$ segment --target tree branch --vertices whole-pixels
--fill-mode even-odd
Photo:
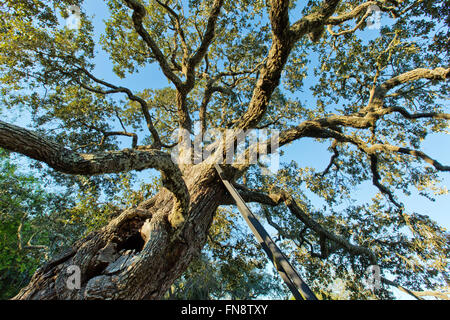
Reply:
[[[125,132],[117,131],[113,131],[111,132],[104,132],[103,135],[100,145],[104,145],[103,144],[107,137],[112,136],[118,136],[116,135],[132,137],[132,149],[136,148],[138,140],[138,136],[134,133]]]
[[[391,202],[401,210],[403,209],[403,206],[395,200],[394,196],[391,191],[380,182],[381,177],[378,171],[378,159],[375,154],[370,154],[369,159],[370,157],[370,166],[372,174],[372,181],[373,185],[377,187],[380,191],[381,192],[387,196]]]
[[[409,119],[429,118],[450,120],[450,114],[433,112],[425,113],[410,114],[406,109],[399,107],[393,107],[383,108],[384,98],[388,91],[397,86],[404,83],[420,79],[443,80],[447,79],[450,75],[450,68],[446,69],[442,68],[428,69],[419,68],[402,74],[386,81],[372,90],[370,99],[366,107],[357,113],[349,115],[332,115],[318,119],[305,121],[298,125],[285,130],[280,133],[280,140],[279,145],[282,146],[303,137],[328,138],[334,138],[339,141],[348,142],[355,142],[352,138],[342,135],[339,131],[338,126],[365,129],[373,127],[378,119],[384,115],[397,112]],[[442,165],[420,152],[414,152],[408,149],[400,148],[396,152],[407,153],[420,157],[434,166],[439,170],[447,171],[447,167]],[[396,147],[388,147],[393,151]]]
[[[372,12],[369,10],[367,10],[365,14],[363,16],[356,24],[352,29],[347,29],[336,33],[332,30],[331,25],[328,25],[327,28],[328,32],[333,36],[335,37],[355,32],[358,28],[360,28],[370,14]]]
[[[411,291],[408,289],[407,289],[393,281],[387,279],[383,277],[382,276],[381,281],[384,283],[388,285],[393,286],[406,293],[412,296],[418,300],[423,300],[423,299],[419,297],[416,293],[416,292]]]
[[[395,7],[386,5],[387,1],[379,0],[381,1],[368,1],[361,4],[355,7],[350,11],[336,16],[332,16],[327,19],[326,24],[329,25],[338,25],[342,23],[353,19],[357,17],[363,13],[367,14],[369,7],[377,5],[381,11],[394,13],[395,17],[401,15],[397,12]],[[401,14],[407,11],[403,10]]]
[[[412,114],[408,112],[405,108],[399,107],[387,107],[389,108],[384,108],[378,112],[377,113],[377,114],[384,115],[396,112],[401,114],[403,117],[411,120],[415,119],[428,118],[439,119],[450,120],[450,114],[446,113],[438,113],[434,112],[418,113]]]
[[[397,76],[391,78],[386,81],[380,85],[376,87],[371,90],[369,102],[364,110],[368,110],[372,111],[383,107],[385,97],[388,92],[395,87],[405,83],[421,79],[440,80],[447,80],[450,76],[450,68],[444,69],[446,68],[439,67],[434,69],[418,68],[401,74]]]
[[[91,175],[125,172],[133,170],[141,170],[152,168],[160,170],[164,186],[175,195],[175,199],[174,210],[181,211],[183,215],[187,212],[189,201],[189,194],[180,170],[172,161],[170,155],[161,151],[153,149],[125,149],[118,151],[99,152],[89,154],[77,153],[34,132],[11,124],[6,123],[0,120],[0,146],[5,148],[11,151],[20,153],[33,159],[44,162],[54,169],[61,172],[70,174]]]
[[[139,103],[142,112],[147,125],[147,127],[153,138],[153,143],[152,148],[156,149],[160,149],[162,145],[159,135],[154,125],[150,114],[149,107],[146,101],[138,96],[132,93],[130,89],[122,87],[118,87],[114,85],[103,80],[97,78],[84,68],[79,69],[88,76],[93,81],[107,87],[112,90],[105,91],[99,90],[91,87],[79,81],[80,86],[89,91],[98,93],[102,94],[121,93],[125,93],[130,100]]]
[[[183,52],[183,56],[182,63],[183,66],[187,66],[187,61],[189,57],[189,50],[188,46],[186,42],[186,38],[183,30],[181,26],[181,23],[179,15],[170,7],[166,4],[161,2],[158,0],[155,1],[166,10],[172,18],[175,28],[180,39]]]
[[[339,157],[339,153],[337,147],[337,142],[335,139],[332,143],[331,148],[333,150],[333,154],[330,159],[329,163],[323,172],[320,174],[322,177],[326,175],[334,164],[337,168],[337,164],[335,164],[335,160]]]
[[[294,36],[294,41],[298,41],[302,37],[307,34],[309,34],[312,41],[317,42],[320,38],[324,31],[324,27],[327,23],[327,19],[334,13],[340,1],[341,0],[323,0],[317,9],[311,13],[303,17],[296,22],[292,25],[291,30]]]
[[[133,10],[132,20],[133,20],[135,30],[149,47],[159,64],[165,76],[178,88],[182,88],[182,81],[172,72],[171,68],[166,59],[154,40],[144,27],[143,24],[143,19],[147,13],[145,7],[137,0],[123,0],[128,7]]]
[[[202,41],[199,47],[194,54],[189,60],[188,66],[189,72],[187,73],[192,73],[192,77],[194,70],[205,56],[209,47],[213,40],[215,36],[215,32],[216,24],[221,9],[223,5],[224,0],[214,0],[208,19],[207,26],[204,34],[202,38]]]
[[[352,255],[359,255],[366,256],[371,264],[376,265],[378,260],[375,254],[368,248],[351,244],[348,240],[329,231],[318,223],[307,214],[298,206],[293,198],[285,192],[268,194],[260,191],[251,190],[241,185],[235,184],[235,186],[238,190],[239,193],[246,202],[255,202],[270,206],[276,206],[283,202],[287,205],[293,215],[295,216],[305,224],[305,228],[301,232],[303,234],[307,227],[317,233],[320,238],[322,252],[319,254],[314,253],[312,244],[305,240],[310,246],[312,255],[319,258],[326,258],[332,251],[328,250],[325,243],[327,239],[337,246],[342,248]],[[423,300],[420,297],[421,294],[407,289],[395,282],[382,277],[381,276],[381,281],[386,284],[395,287],[419,300]],[[272,223],[275,228],[286,237],[286,233],[277,226]]]
[[[373,154],[377,151],[391,152],[395,152],[413,156],[421,159],[435,167],[436,170],[443,171],[450,171],[450,166],[443,165],[438,161],[432,158],[423,152],[419,150],[415,150],[407,148],[386,144],[375,144],[363,150],[369,154]]]
[[[450,291],[445,292],[435,291],[413,291],[413,294],[419,298],[419,297],[430,296],[435,297],[439,299],[446,300],[450,300]]]
[[[248,202],[257,202],[261,204],[272,206],[276,206],[283,202],[286,204],[292,214],[300,220],[304,225],[318,234],[319,236],[324,237],[340,246],[352,255],[363,255],[367,257],[372,264],[376,264],[377,259],[374,253],[368,248],[351,244],[349,241],[340,236],[334,234],[323,227],[300,208],[292,197],[284,191],[277,193],[267,194],[263,192],[250,190],[241,185],[235,185],[243,199]]]
[[[236,124],[236,127],[244,130],[255,127],[262,118],[265,112],[271,96],[273,92],[278,85],[281,77],[281,73],[292,49],[293,45],[292,37],[289,31],[289,16],[288,14],[289,0],[271,0],[270,18],[272,29],[272,43],[265,64],[261,69],[260,74],[255,87],[247,110]]]
[[[269,15],[272,27],[272,43],[267,58],[266,63],[262,68],[251,98],[248,108],[244,115],[236,123],[236,127],[244,130],[256,127],[263,116],[269,103],[272,93],[279,84],[282,71],[286,63],[290,53],[295,44],[300,38],[309,33],[317,34],[323,32],[325,20],[333,13],[340,0],[324,0],[321,4],[319,8],[312,13],[304,17],[291,26],[289,22],[289,0],[272,0]]]

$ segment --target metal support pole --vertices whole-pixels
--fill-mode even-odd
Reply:
[[[265,252],[273,263],[275,267],[286,284],[289,288],[296,300],[317,300],[317,298],[305,282],[304,282],[285,256],[272,239],[253,213],[250,210],[235,188],[223,175],[222,169],[215,163],[215,167],[220,177],[226,188],[234,199],[239,210]]]

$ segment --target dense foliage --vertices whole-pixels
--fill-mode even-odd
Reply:
[[[212,0],[168,1],[107,0],[103,6],[108,13],[101,30],[95,29],[93,13],[86,10],[89,4],[76,0],[8,0],[0,2],[0,107],[4,114],[22,112],[32,117],[29,125],[47,138],[79,154],[126,154],[132,150],[157,150],[169,153],[177,142],[176,127],[202,133],[211,128],[276,129],[280,131],[280,146],[287,151],[300,139],[312,137],[317,144],[327,146],[331,156],[325,168],[300,165],[301,153],[281,165],[277,175],[263,175],[258,166],[238,167],[243,176],[237,181],[249,191],[267,194],[290,194],[282,202],[249,200],[261,203],[252,208],[266,224],[276,231],[278,242],[317,294],[323,298],[345,297],[354,299],[393,298],[389,285],[383,285],[380,290],[369,290],[363,281],[368,265],[378,263],[384,276],[413,291],[443,291],[449,284],[449,233],[423,212],[417,212],[400,201],[416,190],[426,201],[448,193],[441,179],[450,169],[420,149],[429,134],[448,134],[448,94],[449,1],[414,0],[396,1],[264,1],[258,0],[228,1]],[[59,192],[50,192],[37,177],[19,172],[2,152],[0,179],[1,240],[0,259],[1,298],[9,297],[27,282],[37,265],[56,252],[57,238],[63,232],[66,246],[106,224],[128,207],[134,207],[157,194],[157,187],[166,186],[177,197],[181,197],[165,179],[151,173],[132,174],[136,160],[120,172],[66,175],[37,162],[31,163]],[[235,208],[219,206],[205,248],[167,293],[165,298],[223,298],[288,297],[238,217]],[[70,5],[81,6],[80,29],[72,30],[63,25]],[[378,5],[382,18],[379,30],[367,29],[368,5]],[[19,148],[14,150],[55,167],[45,157]],[[363,188],[372,194],[366,202],[353,196]],[[150,85],[129,80],[139,72],[145,75]],[[156,73],[165,76],[164,85],[151,85]],[[106,72],[105,55],[114,73]],[[0,146],[13,149],[6,140]],[[27,250],[35,243],[44,247]],[[189,207],[180,199],[180,208]]]

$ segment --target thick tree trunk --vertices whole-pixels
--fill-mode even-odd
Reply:
[[[138,207],[128,209],[102,229],[77,242],[70,251],[37,270],[27,287],[23,288],[14,299],[160,299],[171,285],[186,269],[193,257],[199,254],[206,241],[206,236],[216,210],[222,199],[225,191],[214,169],[210,166],[199,166],[190,169],[189,173],[185,174],[185,180],[189,190],[191,201],[189,212],[182,225],[174,229],[168,221],[172,206],[172,194],[166,189],[161,190],[155,197],[142,203]],[[69,266],[79,266],[81,273],[81,289],[72,289],[68,283],[72,275]]]

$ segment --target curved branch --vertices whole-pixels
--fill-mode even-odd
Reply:
[[[374,252],[373,252],[368,248],[351,244],[348,240],[329,231],[318,223],[308,215],[298,206],[293,198],[284,192],[276,194],[273,193],[269,194],[263,192],[247,189],[245,186],[234,184],[245,201],[250,202],[255,202],[266,205],[272,206],[276,206],[283,202],[287,205],[291,212],[305,224],[305,228],[300,232],[303,233],[308,228],[319,234],[322,249],[326,240],[329,240],[337,246],[342,248],[352,255],[363,255],[367,257],[372,264],[377,265],[377,258]],[[407,289],[395,282],[382,277],[381,276],[381,281],[386,284],[395,287],[419,300],[423,300],[418,293]],[[311,254],[316,257],[325,258],[330,251],[319,254],[314,253],[312,244],[305,240],[311,247]],[[281,233],[285,234],[280,228],[275,228]]]
[[[366,255],[372,264],[376,264],[377,259],[374,253],[368,248],[351,244],[348,240],[329,231],[312,218],[298,206],[292,196],[283,191],[279,193],[267,194],[263,192],[250,190],[241,185],[236,185],[243,199],[248,202],[256,202],[271,206],[276,206],[283,202],[286,204],[292,214],[296,217],[307,227],[315,232],[321,237],[323,237],[343,248],[352,255]]]
[[[380,92],[386,92],[399,85],[404,83],[409,82],[420,79],[441,80],[447,80],[450,76],[450,68],[444,69],[446,68],[439,67],[434,69],[418,68],[401,74],[390,79],[384,82],[379,88]]]
[[[324,27],[327,23],[329,17],[334,13],[338,6],[340,1],[338,0],[323,0],[319,5],[317,9],[311,13],[303,17],[293,24],[291,28],[291,33],[292,31],[294,41],[298,41],[302,37],[307,34],[311,35],[310,36],[311,40],[315,42],[319,40],[324,31]]]
[[[280,133],[279,145],[282,146],[303,137],[326,138],[334,138],[339,141],[346,142],[351,142],[360,145],[364,143],[361,141],[356,142],[353,138],[343,135],[338,127],[341,126],[361,129],[365,129],[373,127],[377,120],[384,115],[397,112],[409,119],[429,118],[450,120],[450,114],[433,112],[412,114],[405,109],[400,107],[383,107],[385,96],[389,90],[404,83],[420,79],[441,80],[445,80],[450,77],[450,68],[440,68],[428,69],[420,68],[409,71],[392,78],[386,81],[372,90],[369,102],[360,112],[349,115],[332,115],[318,119],[305,121],[296,126],[285,130]],[[448,167],[442,165],[421,152],[408,149],[389,146],[387,149],[398,152],[412,155],[421,158],[431,164],[437,169],[443,171],[448,171]]]
[[[422,79],[437,80],[447,80],[450,76],[450,68],[444,69],[446,68],[439,67],[434,69],[418,68],[401,74],[397,76],[391,78],[371,90],[370,97],[368,105],[363,110],[374,110],[382,108],[384,103],[384,99],[386,95],[389,91],[397,86],[401,85],[405,83],[413,81]]]
[[[216,22],[217,22],[220,11],[223,5],[224,0],[215,0],[212,6],[209,16],[206,29],[204,34],[202,38],[202,41],[199,47],[193,56],[189,60],[189,69],[193,71],[195,68],[201,61],[205,56],[209,47],[213,40],[215,35]]]
[[[369,159],[370,157],[370,166],[372,174],[372,181],[373,185],[377,187],[380,191],[381,192],[387,196],[392,203],[400,209],[404,208],[401,204],[396,201],[393,194],[392,193],[386,186],[382,185],[380,181],[381,177],[378,170],[378,159],[375,154],[370,154]]]
[[[161,173],[164,186],[175,195],[175,203],[174,208],[177,212],[181,211],[183,215],[187,212],[189,203],[189,194],[180,170],[172,161],[170,155],[159,150],[142,148],[132,149],[125,149],[118,151],[97,152],[89,154],[79,153],[75,152],[32,131],[4,122],[0,120],[0,146],[5,148],[11,151],[20,153],[33,159],[44,162],[54,169],[61,172],[70,174],[93,175],[124,172],[134,170],[141,170],[152,168],[159,170]]]
[[[413,156],[421,159],[430,164],[434,166],[436,170],[443,171],[450,171],[450,166],[446,165],[443,165],[438,161],[432,158],[423,152],[419,150],[415,150],[407,148],[386,144],[375,144],[370,147],[364,148],[364,151],[369,154],[373,154],[377,151],[391,152],[395,152]]]
[[[103,80],[97,78],[84,68],[79,69],[88,76],[93,81],[107,87],[112,90],[104,91],[93,88],[79,81],[80,86],[89,91],[102,94],[104,95],[114,93],[125,93],[130,100],[139,103],[146,122],[153,139],[153,144],[151,148],[160,149],[162,145],[159,135],[154,125],[150,114],[148,105],[146,101],[140,97],[133,94],[131,90],[127,88],[123,87],[118,87],[114,85]]]
[[[332,143],[331,148],[333,150],[333,154],[330,159],[329,163],[325,169],[321,174],[320,172],[320,176],[325,176],[329,171],[334,164],[337,168],[338,166],[335,162],[336,160],[339,156],[339,152],[337,148],[337,142],[335,139]]]
[[[327,19],[326,24],[329,25],[337,25],[342,24],[342,23],[353,19],[357,17],[364,12],[367,11],[368,8],[373,5],[377,5],[379,3],[376,1],[369,1],[364,3],[357,6],[350,11],[339,15],[337,16],[332,16]]]
[[[291,26],[289,20],[289,0],[272,0],[269,15],[272,28],[272,43],[265,64],[262,68],[246,112],[237,122],[235,126],[240,129],[244,130],[256,127],[261,120],[265,112],[275,88],[279,85],[282,71],[295,44],[299,39],[307,34],[312,34],[314,38],[318,38],[322,34],[326,20],[329,16],[333,14],[340,0],[323,0],[318,9],[302,18]]]
[[[395,16],[397,17],[413,7],[412,6],[404,10],[400,13],[398,13],[395,7],[386,5],[388,2],[392,3],[392,1],[386,1],[381,0],[377,1],[368,1],[361,4],[357,6],[350,11],[336,16],[329,17],[326,22],[327,25],[338,25],[342,23],[353,19],[357,17],[364,12],[369,10],[368,8],[375,5],[379,7],[381,11],[387,12],[391,12]]]
[[[421,151],[387,144],[374,144],[369,146],[359,138],[346,135],[336,130],[322,127],[313,121],[305,121],[304,123],[294,128],[288,130],[280,134],[280,146],[302,137],[334,138],[336,140],[340,142],[345,142],[353,144],[370,157],[371,170],[373,175],[373,183],[382,193],[386,194],[389,198],[397,207],[401,208],[400,204],[396,202],[391,192],[379,182],[380,178],[377,167],[378,161],[376,155],[377,150],[389,153],[395,152],[412,156],[419,158],[432,165],[436,170],[443,171],[450,171],[450,166],[442,164]]]
[[[182,39],[184,50],[183,64],[181,68],[187,80],[184,82],[174,74],[165,57],[143,25],[143,19],[147,13],[145,7],[137,0],[124,0],[127,6],[133,10],[133,15],[132,17],[135,29],[141,37],[151,49],[163,72],[170,81],[174,84],[177,89],[176,99],[179,118],[179,123],[182,128],[192,131],[192,121],[190,117],[186,99],[187,99],[187,94],[191,91],[195,84],[195,69],[205,56],[210,45],[214,39],[216,24],[219,14],[223,4],[223,0],[215,0],[208,19],[207,26],[200,45],[194,55],[187,59],[187,47],[185,47],[184,36],[180,23],[178,15],[168,6],[157,1],[161,5],[168,11],[175,21],[177,31]]]
[[[158,0],[155,1],[166,10],[172,18],[174,25],[180,39],[183,52],[183,60],[182,62],[183,66],[186,66],[188,57],[189,57],[189,49],[186,41],[186,37],[183,30],[181,26],[180,16],[169,6],[167,4],[163,3]]]
[[[356,24],[352,29],[347,29],[336,33],[332,30],[331,25],[329,25],[327,26],[327,30],[331,35],[335,37],[355,32],[357,29],[361,27],[370,14],[372,12],[369,10],[367,10],[365,14],[363,16]]]
[[[421,298],[417,293],[419,292],[414,292],[408,289],[407,289],[393,281],[387,279],[383,277],[382,276],[381,281],[384,283],[388,285],[393,286],[406,293],[412,296],[418,300],[423,300],[423,298]]]
[[[401,114],[403,117],[411,120],[415,119],[428,118],[439,119],[450,120],[450,114],[446,113],[438,113],[434,112],[418,113],[412,114],[408,112],[405,108],[399,107],[389,107],[383,109],[378,112],[377,113],[377,114],[382,115],[384,115],[396,112]]]
[[[288,207],[293,215],[303,222],[303,223],[314,231],[320,236],[328,239],[344,249],[352,255],[363,255],[367,257],[372,264],[376,264],[377,260],[376,255],[369,249],[365,247],[351,244],[348,240],[329,231],[323,227],[317,222],[308,215],[297,205],[295,201],[291,196],[286,196],[285,202]]]
[[[237,122],[236,127],[244,130],[255,127],[262,118],[265,112],[271,96],[273,92],[278,85],[280,80],[282,71],[294,44],[289,27],[289,17],[288,12],[289,4],[289,0],[271,0],[270,18],[272,29],[272,43],[265,64],[260,70],[260,74],[253,92],[253,94],[246,112]]]
[[[125,136],[132,137],[132,147],[133,149],[136,148],[138,140],[138,136],[134,133],[125,132],[113,131],[111,132],[104,132],[103,135],[100,145],[103,145],[104,141],[108,138],[107,137],[113,136],[117,136],[119,135],[121,136]]]
[[[445,300],[450,300],[450,291],[445,292],[437,291],[433,291],[429,290],[431,291],[413,291],[414,295],[418,297],[422,297],[427,296],[434,297],[438,299]]]
[[[143,25],[143,20],[147,13],[144,5],[143,5],[137,0],[123,0],[128,7],[133,10],[132,18],[135,30],[149,47],[159,64],[165,76],[178,88],[182,88],[182,82],[173,72],[165,57],[154,40],[148,32]]]

